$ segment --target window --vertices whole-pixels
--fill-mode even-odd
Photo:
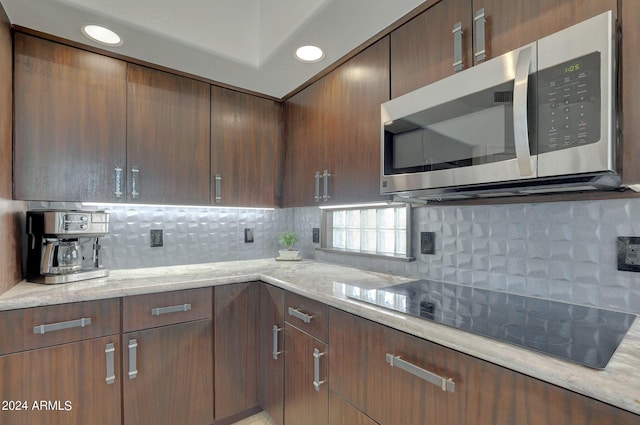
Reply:
[[[410,230],[410,208],[405,205],[383,205],[385,206],[344,208],[339,207],[323,209],[324,237],[322,247],[329,250],[385,256],[389,257],[408,258]]]

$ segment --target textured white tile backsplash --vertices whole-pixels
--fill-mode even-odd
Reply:
[[[103,262],[107,268],[117,269],[276,257],[278,248],[277,237],[281,231],[296,230],[300,236],[299,248],[304,257],[393,274],[450,281],[486,288],[636,313],[640,314],[640,273],[618,271],[616,261],[616,236],[640,236],[640,199],[602,201],[470,206],[429,206],[413,209],[413,252],[418,260],[410,263],[314,251],[316,244],[312,244],[312,228],[320,226],[321,214],[317,207],[270,210],[185,208],[175,207],[111,207],[111,231],[103,240]],[[419,254],[418,236],[421,231],[436,231],[436,255]],[[150,229],[164,229],[164,248],[149,248]],[[80,204],[29,203],[29,208],[83,208]],[[244,231],[246,227],[254,228],[255,243],[244,244]]]

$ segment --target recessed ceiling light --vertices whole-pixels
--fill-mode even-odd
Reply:
[[[86,25],[82,28],[82,32],[84,35],[92,40],[105,45],[112,46],[117,46],[122,45],[122,41],[119,35],[107,28],[102,26],[96,25],[90,24],[92,25]]]
[[[324,53],[322,49],[316,46],[306,45],[308,46],[302,46],[297,49],[295,53],[295,58],[302,62],[311,63],[318,62],[324,58]]]

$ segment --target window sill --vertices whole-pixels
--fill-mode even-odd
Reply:
[[[383,259],[388,260],[406,262],[410,262],[415,261],[415,257],[398,256],[398,255],[380,253],[338,249],[332,248],[315,248],[315,250],[324,252],[329,253],[337,254],[341,254],[364,257],[373,258]]]

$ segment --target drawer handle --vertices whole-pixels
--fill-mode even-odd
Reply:
[[[115,359],[115,348],[113,343],[108,343],[105,348],[106,362],[106,383],[109,385],[114,383],[116,378],[115,373],[115,367],[114,363]]]
[[[313,316],[311,316],[289,306],[288,311],[289,315],[297,318],[301,320],[305,323],[311,323],[311,320]]]
[[[316,391],[320,391],[320,386],[326,382],[324,380],[320,382],[320,376],[319,378],[320,372],[319,370],[320,366],[319,364],[320,358],[326,353],[322,352],[322,353],[316,348],[314,348],[313,355],[314,361],[313,359],[314,365],[314,377],[313,386]]]
[[[386,362],[390,364],[391,367],[397,367],[417,377],[440,387],[444,391],[454,392],[455,388],[455,382],[450,378],[444,378],[432,372],[428,371],[413,364],[403,360],[398,356],[387,353],[386,356]]]
[[[138,371],[137,370],[137,347],[138,347],[136,339],[131,339],[128,344],[129,354],[129,369],[128,373],[129,379],[136,379]]]
[[[44,334],[48,332],[56,331],[61,330],[78,327],[83,327],[87,326],[91,324],[91,318],[81,318],[74,320],[49,324],[42,324],[34,327],[33,330],[34,334]]]
[[[190,311],[192,307],[191,304],[183,304],[181,305],[172,306],[166,307],[160,307],[154,308],[151,310],[151,314],[155,316],[158,316],[164,314],[179,312],[185,312]]]
[[[274,361],[275,360],[277,360],[280,353],[281,355],[282,351],[278,351],[278,345],[279,347],[278,340],[278,333],[283,330],[276,325],[273,325],[273,331],[272,329],[273,335],[273,349],[272,353]]]

